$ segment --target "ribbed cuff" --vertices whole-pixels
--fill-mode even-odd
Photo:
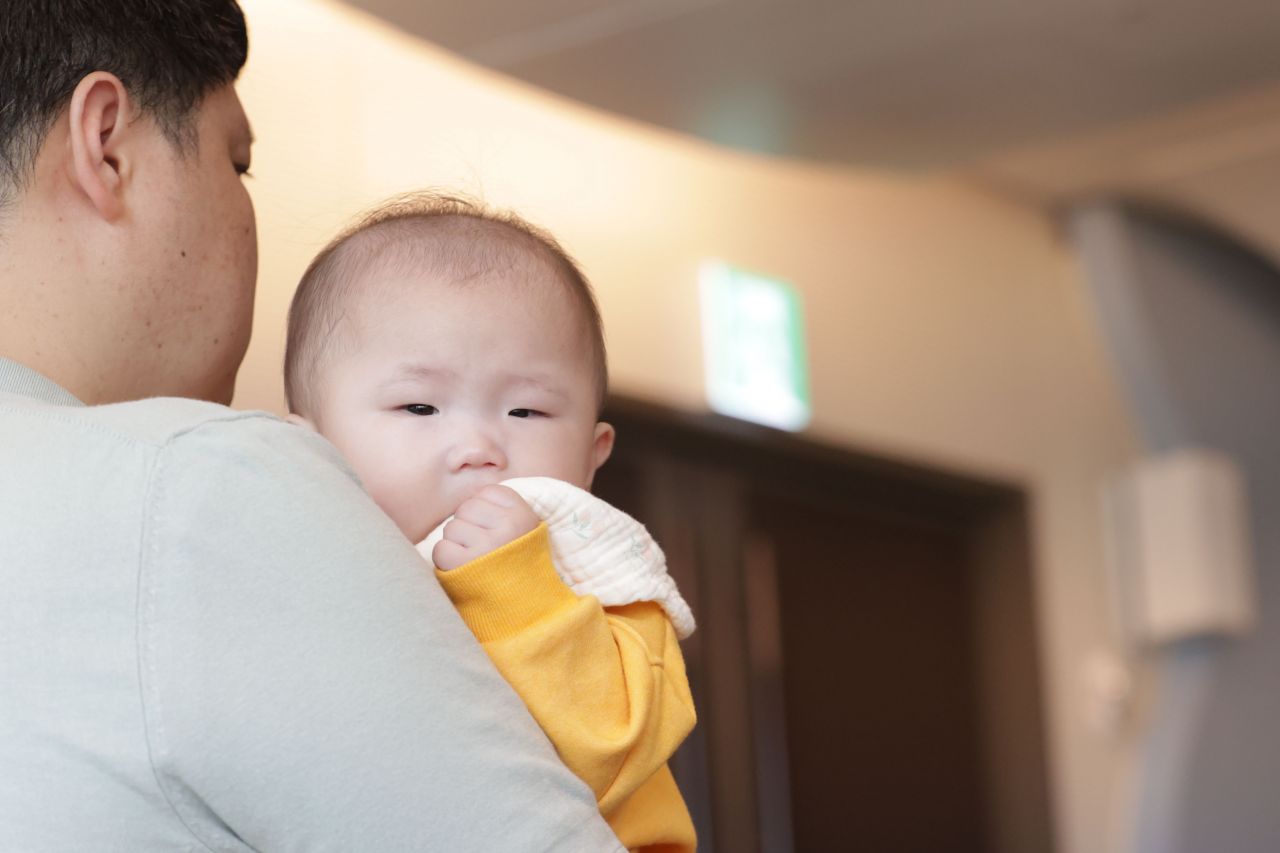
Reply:
[[[436,575],[446,593],[480,642],[499,640],[519,633],[558,610],[575,602],[578,598],[558,576],[551,557],[547,525],[543,522],[535,530],[483,556],[450,571],[436,571]]]

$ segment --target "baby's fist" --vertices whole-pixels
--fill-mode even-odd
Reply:
[[[432,559],[436,567],[443,571],[455,569],[496,549],[534,530],[541,521],[520,495],[507,486],[489,485],[461,504],[443,530],[443,539],[434,546]]]

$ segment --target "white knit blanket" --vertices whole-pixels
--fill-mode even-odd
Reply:
[[[547,525],[553,562],[562,580],[579,596],[596,596],[602,606],[620,606],[643,601],[652,601],[662,606],[681,640],[690,636],[696,628],[693,615],[667,571],[665,555],[642,524],[625,513],[586,491],[559,480],[543,477],[528,477],[508,480],[501,484],[514,489]],[[441,540],[448,519],[416,546],[421,555],[430,563],[435,544]]]

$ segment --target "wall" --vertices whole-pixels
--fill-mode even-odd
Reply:
[[[1095,853],[1103,848],[1112,764],[1111,748],[1085,731],[1078,688],[1084,655],[1107,642],[1096,497],[1097,479],[1132,453],[1128,419],[1114,388],[1074,266],[1047,218],[1031,210],[946,180],[911,180],[755,159],[591,112],[473,67],[327,1],[245,0],[254,48],[240,90],[258,135],[253,170],[263,252],[255,335],[239,386],[236,405],[279,410],[284,317],[291,291],[308,259],[351,213],[390,193],[421,186],[454,186],[516,209],[558,234],[597,283],[607,329],[616,391],[692,410],[703,408],[695,275],[700,261],[714,257],[794,282],[805,300],[811,347],[814,439],[1018,482],[1030,491],[1056,817],[1064,853]]]
[[[1091,205],[1076,213],[1077,233],[1089,263],[1101,311],[1146,444],[1154,452],[1189,446],[1213,447],[1230,455],[1244,471],[1250,496],[1250,517],[1257,570],[1259,627],[1253,635],[1241,639],[1189,642],[1165,652],[1139,792],[1141,849],[1169,853],[1228,850],[1238,853],[1266,853],[1280,846],[1280,814],[1275,807],[1275,792],[1280,786],[1280,741],[1273,733],[1280,710],[1280,529],[1280,377],[1280,274],[1274,266],[1229,241],[1189,223],[1111,205]]]

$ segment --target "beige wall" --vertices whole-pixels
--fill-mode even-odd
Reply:
[[[245,0],[254,51],[240,89],[258,134],[253,185],[263,250],[256,331],[235,403],[279,411],[284,316],[293,286],[311,255],[351,213],[392,192],[423,186],[457,187],[518,210],[555,232],[584,264],[602,299],[616,390],[694,410],[703,408],[695,275],[700,261],[716,257],[793,282],[805,298],[811,346],[815,439],[1022,482],[1031,491],[1056,814],[1064,853],[1103,851],[1113,748],[1085,731],[1079,685],[1082,658],[1107,640],[1095,493],[1098,477],[1130,456],[1132,438],[1076,271],[1045,216],[944,180],[911,180],[779,163],[735,154],[591,112],[474,68],[326,1]]]

